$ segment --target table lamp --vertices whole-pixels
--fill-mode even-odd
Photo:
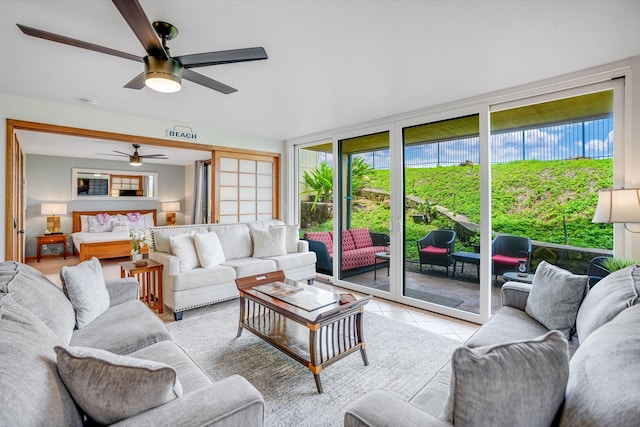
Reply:
[[[615,189],[600,191],[598,195],[598,202],[592,223],[624,223],[627,230],[635,233],[640,232],[640,230],[629,228],[629,224],[636,224],[640,223],[640,189]]]
[[[60,217],[55,215],[65,215],[67,212],[67,203],[43,203],[41,206],[41,215],[47,215],[47,226],[44,234],[61,234],[60,223]]]
[[[176,221],[176,211],[180,211],[180,202],[162,202],[161,207],[162,211],[166,212],[166,225],[175,225]]]

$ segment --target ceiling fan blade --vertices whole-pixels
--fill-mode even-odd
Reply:
[[[237,91],[237,89],[233,88],[222,83],[186,68],[182,70],[182,77],[187,80],[196,83],[225,94],[229,94]]]
[[[124,88],[135,89],[139,90],[145,87],[145,73],[143,72],[141,73],[135,77],[124,86],[123,85]]]
[[[165,156],[167,155],[161,154],[155,154],[153,155],[141,155],[138,157],[145,158],[150,158],[163,159],[167,159],[169,158]]]
[[[113,156],[122,157],[125,155],[121,154],[117,154],[103,153],[95,153],[98,155]],[[126,155],[127,158],[130,155]]]
[[[126,153],[115,150],[111,150],[114,151],[112,152],[119,153],[118,155],[128,156],[127,157],[131,156],[131,154],[130,153]]]
[[[16,24],[24,34],[39,38],[89,50],[139,62],[143,62],[143,58],[124,52],[83,41],[60,35],[30,27],[20,24]]]
[[[242,62],[267,59],[268,57],[264,48],[262,47],[255,47],[251,48],[238,49],[222,51],[210,52],[179,56],[175,57],[185,68],[189,68],[229,63]]]
[[[136,36],[143,46],[148,55],[168,59],[169,56],[155,32],[150,22],[141,6],[137,0],[112,0],[114,4],[117,8]]]

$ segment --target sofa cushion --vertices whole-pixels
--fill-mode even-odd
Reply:
[[[299,253],[291,253],[286,255],[274,257],[267,258],[276,262],[276,269],[286,271],[303,267],[311,264],[315,264],[316,257],[314,252],[303,252]]]
[[[91,419],[103,425],[112,424],[168,402],[182,395],[182,388],[175,369],[165,363],[118,355],[102,350],[84,347],[69,347],[55,346],[59,374],[77,403]]]
[[[128,356],[146,360],[157,361],[168,365],[175,369],[184,393],[185,394],[206,386],[213,382],[209,376],[201,369],[197,365],[186,352],[173,341],[163,341],[151,345],[129,354]]]
[[[212,229],[218,236],[221,243],[226,261],[231,260],[251,257],[253,252],[252,243],[249,231],[249,227],[245,225],[230,225],[226,226],[220,226],[212,227]]]
[[[70,302],[61,289],[54,284],[39,271],[29,265],[12,262],[0,262],[0,293],[10,293],[14,300],[37,317],[55,333],[60,339],[59,344],[69,344],[76,322],[75,313]],[[48,302],[43,305],[43,301]]]
[[[362,248],[369,247],[373,246],[373,242],[369,230],[365,228],[357,228],[355,229],[350,229],[349,231],[351,234],[356,248]]]
[[[352,236],[350,230],[342,230],[341,237],[342,235],[342,251],[348,251],[355,250],[356,246]]]
[[[493,345],[518,340],[533,339],[545,334],[549,331],[546,327],[530,317],[525,311],[513,307],[503,306],[480,328],[464,343],[468,347],[479,347]]]
[[[194,238],[193,233],[189,232],[172,236],[169,236],[169,240],[172,253],[179,259],[181,271],[192,269],[200,266],[200,261],[199,261]]]
[[[92,259],[82,262],[76,266],[63,266],[60,271],[60,275],[63,287],[76,313],[76,326],[79,330],[89,324],[108,309],[110,305],[110,298],[105,283],[100,261],[94,256]]]
[[[530,294],[525,309],[526,313],[546,327],[551,330],[558,330],[569,336],[575,324],[578,310],[588,288],[588,275],[575,275],[568,271],[543,261],[538,266],[535,273]]]
[[[236,272],[232,267],[224,265],[219,265],[209,269],[199,268],[185,271],[173,277],[173,279],[162,285],[171,292],[176,292],[200,288],[205,288],[228,282],[234,283],[236,277]]]
[[[608,275],[591,288],[585,297],[579,309],[576,324],[578,337],[582,342],[595,330],[612,319],[618,314],[627,308],[640,302],[640,268],[636,266],[630,266]]]
[[[345,271],[363,267],[372,266],[376,263],[375,254],[379,252],[384,252],[389,248],[380,246],[371,246],[373,247],[361,248],[343,252],[342,263],[342,270]]]
[[[518,341],[492,346],[473,349],[460,347],[454,351],[452,358],[451,384],[448,401],[442,416],[457,426],[510,426],[523,425],[522,421],[527,419],[527,426],[550,426],[564,398],[564,393],[569,373],[569,360],[566,338],[559,331],[552,331],[535,339]]]
[[[276,271],[276,264],[274,260],[270,259],[253,258],[248,258],[228,260],[222,265],[231,267],[235,270],[236,278],[242,277],[253,276],[253,275]]]
[[[213,232],[207,233],[197,233],[193,235],[199,261],[202,267],[207,268],[211,268],[221,264],[225,261],[223,250],[217,234]]]
[[[327,247],[328,252],[331,257],[333,253],[333,241],[331,232],[306,232],[304,238],[307,240],[311,240],[318,241],[324,243]]]
[[[282,226],[277,227],[271,227],[267,229],[255,229],[253,233],[254,239],[254,249],[253,256],[257,258],[261,258],[286,255],[287,251],[286,244],[286,228]]]
[[[57,373],[54,346],[59,345],[59,339],[44,323],[28,310],[15,301],[10,294],[0,294],[0,426],[82,426],[82,418],[71,396]]]
[[[131,352],[163,340],[171,340],[172,337],[167,327],[158,316],[139,300],[133,300],[112,307],[84,328],[75,331],[71,339],[70,345],[98,348],[119,354],[127,354]]]
[[[286,225],[286,253],[298,253],[299,249],[298,243],[300,239],[299,236],[299,225]]]
[[[565,403],[560,422],[560,426],[637,426],[640,419],[640,394],[638,390],[640,382],[640,304],[623,311],[612,320],[594,331],[581,343],[570,362],[570,373],[565,396]]]

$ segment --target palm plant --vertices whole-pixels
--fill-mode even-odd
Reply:
[[[305,185],[311,189],[304,191],[304,193],[313,193],[314,197],[312,209],[316,208],[318,202],[326,202],[332,200],[333,196],[333,173],[332,169],[327,162],[321,162],[318,167],[310,171],[304,171],[303,180]]]

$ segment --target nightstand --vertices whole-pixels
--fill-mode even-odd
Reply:
[[[66,248],[67,244],[67,234],[46,234],[48,235],[37,236],[37,262],[40,262],[41,256],[41,246],[47,244],[62,244],[63,248],[62,254],[64,259],[66,260],[67,252]]]
[[[130,277],[134,277],[139,282],[140,288],[140,300],[146,304],[152,309],[157,309],[159,314],[163,313],[162,284],[162,280],[163,264],[149,259],[144,259],[145,265],[135,265],[132,261],[120,262],[121,274],[121,278]]]

